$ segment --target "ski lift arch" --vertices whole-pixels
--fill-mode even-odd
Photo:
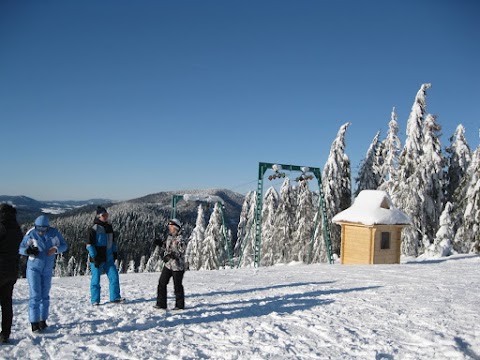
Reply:
[[[287,175],[282,171],[300,171],[301,175],[294,180],[300,181],[317,179],[319,190],[319,202],[317,210],[317,214],[321,211],[322,215],[325,242],[327,251],[328,262],[332,265],[332,252],[330,238],[330,230],[326,215],[326,209],[324,196],[322,188],[322,181],[320,168],[295,165],[277,164],[273,163],[259,162],[257,190],[256,195],[256,202],[254,222],[255,230],[255,238],[254,261],[255,266],[259,267],[261,260],[261,240],[262,218],[263,196],[263,187],[265,172],[270,169],[275,173],[267,178],[271,180],[278,178],[283,178]],[[310,245],[308,263],[311,263],[313,250],[315,233],[317,229],[319,216],[316,217],[316,221],[313,230]]]
[[[222,218],[223,235],[227,252],[228,260],[230,268],[233,268],[233,260],[231,252],[231,242],[228,236],[225,220],[224,210],[225,206],[224,200],[220,197],[215,195],[205,194],[174,194],[172,197],[172,208],[171,219],[176,218],[177,212],[177,203],[182,200],[188,202],[201,202],[211,204],[219,204]]]

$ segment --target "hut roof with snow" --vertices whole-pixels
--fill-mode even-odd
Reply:
[[[335,223],[357,223],[365,225],[375,225],[379,224],[388,225],[398,225],[402,224],[406,225],[411,224],[411,220],[405,213],[394,207],[394,206],[389,196],[385,191],[375,190],[362,190],[359,194],[351,207],[335,215],[332,220]]]

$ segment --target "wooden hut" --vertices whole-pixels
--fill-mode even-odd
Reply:
[[[410,224],[410,220],[407,215],[394,207],[390,198],[386,192],[375,190],[364,190],[359,193],[352,206],[334,216],[333,222],[340,225],[342,229],[341,236],[341,264],[387,264],[400,263],[400,258],[401,232],[404,227]]]

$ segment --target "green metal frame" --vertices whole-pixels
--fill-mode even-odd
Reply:
[[[225,221],[224,210],[223,212],[224,205],[219,201],[216,203],[220,204],[221,215],[222,215],[223,234],[225,242],[225,246],[227,250],[227,254],[230,268],[233,268],[233,261],[231,251],[231,243],[229,238]],[[174,194],[172,197],[172,218],[176,218],[176,211],[177,203],[182,200],[184,200],[184,195],[178,195]],[[206,202],[206,201],[199,200],[195,200],[195,201],[199,201]]]
[[[261,239],[262,219],[263,197],[263,183],[264,175],[267,170],[279,165],[281,166],[282,170],[289,171],[299,171],[303,172],[302,168],[307,168],[303,166],[279,164],[259,162],[258,180],[256,198],[255,221],[255,266],[259,267],[261,259]],[[332,263],[332,251],[330,237],[330,230],[326,214],[326,208],[322,185],[321,172],[319,168],[315,167],[308,167],[310,172],[315,176],[318,182],[319,190],[319,203],[317,213],[321,210],[324,228],[324,237],[326,245],[328,260],[331,265]],[[318,226],[318,216],[316,216],[317,219],[313,230],[310,245],[308,263],[311,263],[313,250],[315,233]]]

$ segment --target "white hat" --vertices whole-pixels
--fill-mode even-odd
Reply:
[[[182,226],[182,224],[178,219],[174,218],[174,219],[169,220],[168,225],[173,225],[177,227],[179,230]]]

